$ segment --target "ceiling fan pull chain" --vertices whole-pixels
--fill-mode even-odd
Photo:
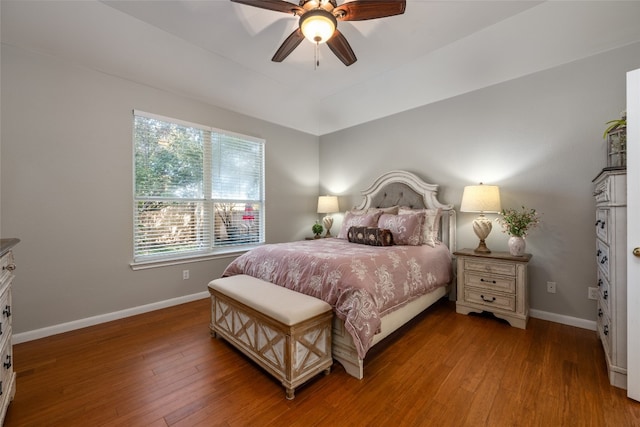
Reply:
[[[319,66],[319,44],[320,43],[316,42],[315,47],[314,61],[315,65],[314,66],[314,70],[318,70],[317,69]]]

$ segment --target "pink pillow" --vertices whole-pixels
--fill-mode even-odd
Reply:
[[[378,221],[378,227],[390,230],[393,236],[394,243],[397,245],[406,245],[417,246],[421,245],[422,229],[424,214],[420,213],[412,213],[414,214],[397,215],[383,214]]]
[[[422,232],[422,244],[426,244],[435,248],[435,245],[440,243],[438,239],[440,220],[442,213],[441,208],[433,209],[412,209],[404,207],[401,207],[399,211],[399,215],[422,213],[425,215]]]
[[[363,214],[359,214],[348,211],[345,215],[340,231],[337,237],[341,239],[348,239],[348,231],[350,227],[355,226],[376,227],[378,223],[378,219],[382,212],[378,212]]]

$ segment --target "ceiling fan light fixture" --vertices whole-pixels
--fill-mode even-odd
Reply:
[[[315,9],[305,13],[300,19],[299,25],[304,37],[314,43],[324,43],[330,39],[334,33],[337,26],[337,20],[332,14],[323,9]]]

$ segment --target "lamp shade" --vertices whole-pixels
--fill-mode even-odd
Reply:
[[[461,203],[460,212],[497,213],[501,211],[501,205],[499,187],[491,185],[483,185],[481,182],[479,185],[467,186],[464,189]]]
[[[317,211],[319,213],[334,213],[339,211],[338,199],[337,196],[319,196],[318,200]]]
[[[300,29],[304,36],[313,43],[325,43],[328,39],[332,37],[337,25],[337,20],[332,14],[323,9],[316,9],[307,12],[302,16],[299,23]]]

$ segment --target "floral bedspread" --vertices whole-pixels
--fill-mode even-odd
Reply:
[[[330,304],[339,318],[344,320],[346,329],[352,336],[360,358],[364,358],[375,335],[380,329],[381,317],[418,297],[450,282],[452,278],[451,254],[445,245],[401,246],[376,247],[351,243],[346,240],[334,238],[318,239],[317,240],[265,245],[254,249],[240,256],[227,267],[222,276],[247,274],[323,300]]]

